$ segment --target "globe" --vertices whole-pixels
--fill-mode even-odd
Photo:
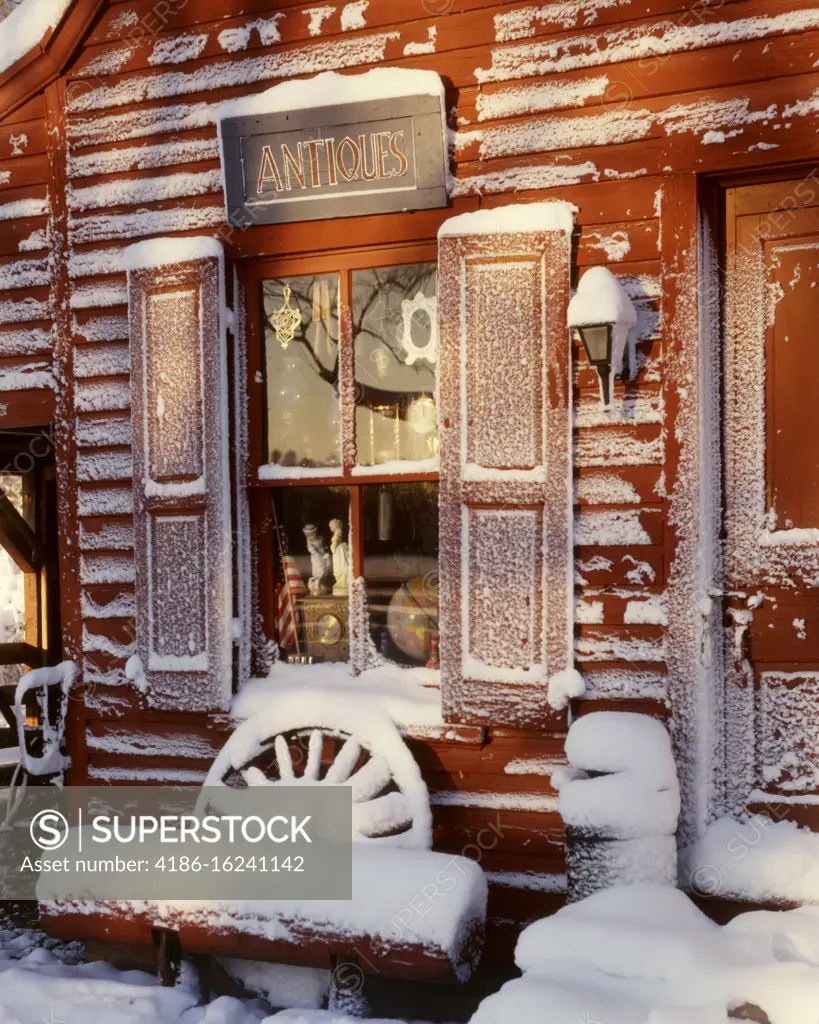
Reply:
[[[387,614],[387,624],[390,635],[397,648],[405,655],[419,662],[424,662],[428,654],[430,634],[438,629],[438,580],[436,572],[424,576],[416,577],[404,583],[397,589],[390,602]]]

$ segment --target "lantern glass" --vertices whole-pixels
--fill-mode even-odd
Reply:
[[[611,365],[612,353],[612,324],[593,325],[583,326],[577,328],[580,334],[589,363],[594,366]]]

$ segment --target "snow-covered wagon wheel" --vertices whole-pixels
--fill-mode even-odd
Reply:
[[[417,765],[391,718],[373,705],[374,698],[363,695],[312,689],[275,695],[270,708],[253,714],[238,726],[216,758],[206,778],[197,809],[202,812],[218,801],[211,787],[230,787],[292,785],[346,785],[352,787],[354,840],[377,840],[405,847],[429,848],[431,844],[431,817],[427,790]]]

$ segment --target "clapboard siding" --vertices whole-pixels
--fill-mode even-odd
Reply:
[[[0,389],[5,399],[14,393],[29,405],[27,420],[31,422],[39,407],[46,423],[53,417],[55,380],[52,372],[54,289],[54,266],[50,249],[50,226],[53,212],[49,187],[50,177],[47,149],[47,114],[44,94],[39,94],[0,122]],[[31,400],[39,392],[43,398]]]
[[[519,5],[466,8],[451,16],[406,24],[418,14],[416,4],[369,5],[365,28],[339,33],[339,10],[313,39],[309,34],[309,15],[288,5],[278,22],[282,44],[262,48],[257,26],[250,31],[250,45],[230,56],[218,43],[219,34],[261,19],[265,8],[254,5],[243,18],[223,18],[219,5],[200,5],[189,33],[191,12],[180,11],[172,28],[134,46],[128,55],[121,39],[106,40],[116,18],[136,5],[116,5],[106,14],[71,74],[84,82],[72,101],[68,122],[72,304],[75,310],[81,480],[86,480],[80,540],[84,567],[84,670],[94,689],[88,703],[88,766],[92,780],[114,784],[171,780],[200,782],[208,763],[174,727],[158,724],[122,676],[133,635],[130,524],[118,478],[125,468],[122,435],[128,410],[124,312],[118,300],[122,247],[130,240],[168,232],[197,233],[219,229],[223,220],[213,111],[220,100],[269,86],[278,72],[274,64],[303,73],[332,66],[362,70],[384,60],[399,66],[444,68],[453,86],[447,96],[465,143],[455,149],[457,187],[469,198],[456,199],[454,211],[419,212],[410,217],[366,217],[322,224],[323,249],[345,248],[352,232],[360,244],[429,239],[450,213],[509,200],[509,191],[525,190],[525,198],[549,198],[540,185],[561,185],[559,196],[577,204],[576,270],[605,265],[622,279],[639,308],[636,379],[617,384],[614,410],[600,415],[596,379],[574,347],[578,505],[578,571],[596,555],[611,559],[608,570],[588,570],[588,589],[617,585],[625,596],[602,601],[602,621],[576,625],[578,657],[594,671],[589,703],[640,698],[664,700],[663,626],[647,624],[631,606],[662,589],[664,509],[660,483],[664,422],[660,333],[659,166],[639,180],[620,177],[644,166],[634,145],[604,164],[600,149],[572,163],[589,166],[572,173],[561,150],[503,156],[504,118],[478,123],[476,69],[491,66],[497,16],[520,10]],[[481,744],[411,740],[432,794],[436,848],[460,853],[493,825],[500,833],[491,850],[478,851],[486,871],[552,876],[558,889],[565,869],[562,829],[548,773],[564,762],[562,728],[554,736],[489,732]],[[309,253],[316,243],[298,224],[227,234],[228,251],[234,255]],[[490,949],[507,923],[538,916],[529,892],[492,883]],[[150,66],[156,42],[192,34],[208,36],[197,59],[172,65]],[[438,25],[436,53],[404,58],[404,45],[426,41],[431,26]],[[496,131],[495,156],[483,158],[479,139],[468,140],[468,122],[482,131]],[[582,13],[574,24],[535,23],[537,40],[583,28]],[[645,5],[631,4],[618,14],[601,7],[601,24],[647,16]],[[169,746],[164,755],[144,737],[154,729]],[[544,907],[560,906],[561,893],[542,893]],[[105,415],[118,433],[106,444]],[[519,115],[507,121],[511,127],[526,123]],[[656,11],[680,9],[670,2]]]
[[[48,249],[50,214],[48,161],[45,152],[46,129],[44,122],[25,119],[12,124],[0,124],[0,392],[5,394],[35,391],[54,392],[54,379],[52,371],[53,265]],[[27,118],[32,115],[32,105],[28,105]]]
[[[557,29],[566,30],[593,24],[595,28],[615,22],[624,22],[653,13],[672,13],[686,8],[676,0],[663,0],[655,4],[636,1],[596,9],[558,10],[552,16],[545,6],[526,21],[519,18],[527,9],[519,4],[497,4],[471,0],[461,0],[448,17],[418,19],[419,8],[412,0],[398,0],[388,5],[369,4],[363,12],[364,29],[399,28],[412,21],[416,42],[428,39],[426,28],[436,22],[440,27],[436,44],[439,52],[495,42],[511,27],[503,24],[513,19],[519,20],[518,39],[547,35]],[[195,13],[181,9],[169,12],[161,28],[160,38],[184,33],[174,31],[196,26],[196,34],[208,33],[208,42],[201,56],[228,52],[217,40],[220,32],[254,22],[261,13],[271,18],[275,13],[264,0],[252,0],[243,6],[244,17],[230,17],[223,3],[200,3]],[[150,3],[112,4],[91,37],[87,62],[99,47],[110,48],[113,40],[120,40],[129,33],[123,12],[133,12],[134,19],[147,17],[151,10]],[[283,44],[316,39],[310,33],[311,5],[279,3],[274,10],[281,15],[275,23]],[[319,38],[325,39],[343,35],[342,20],[345,8],[362,8],[361,4],[339,3],[328,17],[322,21]],[[154,38],[137,44],[137,53],[131,59],[139,66],[145,66],[155,44]],[[260,39],[257,29],[251,36],[250,45],[257,49]],[[528,10],[534,13],[537,9],[530,5]],[[82,63],[77,72],[84,73]]]
[[[443,220],[455,213],[519,201],[562,199],[577,206],[572,283],[588,266],[607,266],[620,280],[639,312],[631,376],[617,382],[611,411],[600,410],[596,375],[573,343],[573,435],[575,474],[575,653],[587,681],[587,699],[574,707],[577,714],[611,706],[665,716],[670,699],[667,668],[670,537],[667,441],[675,426],[666,403],[668,379],[662,327],[667,279],[661,249],[669,225],[663,202],[669,176],[684,171],[716,172],[819,157],[819,7],[791,0],[730,0],[691,18],[690,5],[679,0],[627,0],[579,5],[465,0],[433,18],[414,0],[338,2],[324,19],[313,4],[246,0],[239,16],[226,0],[199,0],[158,16],[153,0],[108,2],[66,72],[67,273],[71,326],[84,678],[88,685],[82,726],[89,779],[103,783],[199,781],[230,726],[224,718],[151,712],[123,675],[135,635],[129,354],[124,248],[133,240],[170,234],[220,234],[229,257],[308,256],[317,247],[315,226],[292,225],[226,230],[214,116],[220,101],[323,70],[358,72],[377,66],[433,69],[445,76],[454,139],[454,201],[449,209],[322,223],[321,251],[432,240]],[[549,735],[490,729],[469,741],[417,735],[409,741],[432,792],[437,848],[459,852],[494,823],[504,835],[480,860],[488,871],[552,877],[555,890],[536,892],[492,879],[489,949],[506,949],[520,924],[562,903],[563,834],[548,773],[563,762],[564,713]],[[0,391],[52,395],[53,256],[50,241],[56,215],[48,161],[47,104],[37,95],[0,123]],[[790,649],[762,636],[778,658]]]

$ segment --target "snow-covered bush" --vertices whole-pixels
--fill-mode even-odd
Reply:
[[[567,830],[568,899],[579,900],[595,891],[615,885],[641,881],[675,883],[677,874],[675,833],[680,806],[676,768],[667,731],[661,722],[644,715],[621,712],[597,712],[581,718],[570,727],[565,749],[570,768],[551,777],[559,792],[559,807]]]
[[[614,1024],[727,1024],[729,1015],[782,1024],[816,1024],[819,997],[819,908],[807,907],[785,912],[758,911],[741,914],[724,927],[714,923],[681,891],[665,885],[641,884],[613,888],[568,906],[526,928],[519,938],[514,959],[524,974],[481,1003],[470,1024],[598,1022]]]

